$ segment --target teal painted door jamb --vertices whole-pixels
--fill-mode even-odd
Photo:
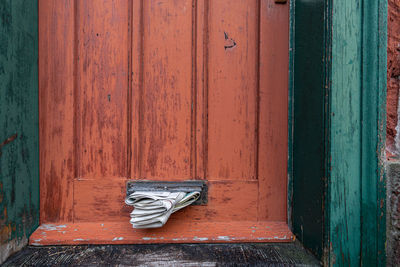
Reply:
[[[39,142],[38,109],[38,17],[37,0],[0,0],[0,265],[9,255],[27,244],[29,236],[37,227],[39,223]]]
[[[314,0],[291,0],[291,41],[290,98],[289,136],[291,136],[289,150],[289,212],[292,230],[308,249],[318,256],[326,266],[385,266],[385,203],[386,199],[384,167],[386,102],[386,72],[387,4],[386,0]]]
[[[330,82],[329,109],[329,141],[330,161],[327,169],[329,174],[327,203],[328,211],[327,229],[329,241],[326,245],[330,254],[328,260],[330,265],[370,266],[385,265],[385,182],[383,161],[385,148],[386,59],[387,11],[387,5],[385,0],[354,0],[338,1],[332,0],[332,29]]]

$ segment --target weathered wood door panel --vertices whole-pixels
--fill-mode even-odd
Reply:
[[[273,0],[231,1],[187,0],[137,0],[71,1],[39,0],[40,23],[40,61],[41,223],[63,222],[92,228],[108,221],[131,235],[122,242],[145,242],[143,237],[146,232],[130,229],[129,220],[130,207],[124,206],[125,186],[128,179],[173,180],[204,179],[209,182],[209,203],[205,206],[193,206],[174,214],[164,229],[153,230],[154,237],[147,242],[172,242],[174,236],[164,237],[167,229],[176,229],[182,238],[191,238],[193,225],[210,236],[220,236],[220,229],[226,229],[234,220],[237,226],[272,227],[271,233],[280,233],[283,240],[291,240],[286,224],[286,200],[288,61],[288,5],[276,4]],[[245,233],[230,233],[234,240],[257,240],[248,227]],[[267,240],[266,233],[260,232],[259,240]],[[64,243],[74,240],[65,236]],[[206,241],[191,239],[185,241]]]

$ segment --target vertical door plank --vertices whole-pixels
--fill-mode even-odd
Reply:
[[[194,73],[194,84],[195,88],[194,92],[195,96],[194,103],[195,116],[192,118],[196,121],[194,123],[195,131],[193,134],[195,139],[195,157],[194,161],[196,165],[194,166],[195,170],[194,177],[196,179],[205,179],[205,170],[207,147],[206,149],[207,127],[207,88],[207,46],[208,28],[207,24],[208,16],[208,0],[197,0],[196,2],[194,13],[195,18],[193,19],[194,23],[193,28],[195,33],[193,43],[195,53],[194,64],[195,68]]]
[[[331,62],[330,114],[329,144],[330,160],[328,172],[330,176],[328,181],[330,202],[327,208],[329,213],[329,239],[332,243],[330,248],[332,252],[340,252],[340,257],[336,257],[335,264],[342,266],[346,265],[351,266],[362,265],[359,258],[362,253],[362,230],[363,222],[368,222],[368,218],[362,218],[362,181],[369,178],[375,180],[377,176],[368,177],[363,174],[362,157],[359,153],[365,151],[363,146],[366,140],[362,140],[363,123],[369,123],[363,120],[362,111],[363,104],[362,95],[368,93],[371,88],[367,84],[363,84],[363,72],[369,68],[364,68],[362,55],[367,52],[369,57],[375,56],[367,51],[363,51],[363,28],[371,30],[367,25],[362,25],[364,13],[360,1],[335,2],[332,8],[332,47]],[[373,150],[376,154],[377,147],[375,143]],[[376,216],[376,207],[371,207]],[[378,44],[375,43],[374,50],[378,48]],[[378,85],[373,82],[373,89]],[[372,44],[373,40],[367,40]],[[377,185],[377,179],[373,184]],[[372,232],[367,234],[376,234]]]
[[[258,220],[274,220],[278,221],[286,220],[287,180],[287,150],[288,130],[287,126],[288,116],[288,91],[289,19],[289,5],[276,5],[273,0],[262,0],[260,10],[260,103],[259,126],[259,160],[258,164],[259,170],[259,199]]]
[[[78,156],[79,164],[79,177],[89,178],[110,176],[115,177],[127,177],[127,117],[128,67],[130,44],[130,39],[128,30],[129,0],[117,0],[115,1],[78,1],[77,13],[78,59],[77,81],[78,103],[77,115],[79,130],[79,152]]]
[[[132,16],[131,21],[132,25],[131,38],[131,64],[132,68],[131,101],[131,142],[131,151],[132,155],[130,159],[131,161],[131,169],[130,178],[141,178],[141,137],[140,133],[141,123],[141,106],[143,102],[142,96],[143,80],[143,11],[142,13],[143,0],[132,0]]]
[[[73,221],[73,181],[75,169],[74,150],[74,104],[73,100],[74,94],[74,1],[64,0],[39,0],[39,97],[40,131],[40,222]]]
[[[229,179],[244,180],[257,178],[256,162],[257,152],[257,140],[256,136],[257,124],[258,66],[258,5],[256,0],[248,1],[232,1],[228,4],[224,1],[210,1],[208,55],[208,163],[208,178],[213,179]]]
[[[142,101],[140,108],[141,121],[140,126],[140,160],[141,172],[140,176],[149,179],[165,179],[170,180],[191,178],[191,157],[192,91],[192,1],[155,1],[143,1],[143,33],[142,40],[143,66],[141,96]]]

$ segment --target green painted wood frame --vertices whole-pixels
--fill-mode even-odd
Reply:
[[[385,127],[386,61],[386,0],[291,0],[290,88],[289,133],[289,222],[300,240],[327,265],[385,265],[384,245],[385,239],[385,184],[383,162]],[[38,168],[37,77],[37,1],[23,1],[7,0],[0,3],[1,22],[0,29],[9,36],[0,40],[0,81],[9,89],[0,92],[1,138],[2,145],[0,202],[2,226],[9,226],[2,244],[28,236],[38,226]],[[15,134],[18,132],[17,139],[3,143]],[[4,207],[8,212],[8,217],[4,218]]]
[[[325,265],[362,265],[380,266],[385,264],[385,183],[384,168],[386,101],[386,47],[387,25],[387,4],[385,0],[348,0],[344,1],[332,0],[291,0],[291,64],[290,73],[289,160],[289,220],[294,232],[307,248],[316,254]]]
[[[39,158],[38,105],[38,25],[37,0],[0,0],[0,7],[0,264],[11,253],[27,244],[29,235],[36,229],[39,223]]]

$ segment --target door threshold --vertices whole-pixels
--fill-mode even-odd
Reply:
[[[320,262],[310,253],[304,249],[299,241],[288,243],[266,243],[222,244],[156,244],[134,245],[90,245],[68,246],[53,246],[37,247],[29,246],[9,258],[4,264],[4,266],[116,266],[215,266],[320,266]]]
[[[238,222],[184,222],[171,220],[168,224],[161,228],[153,229],[133,229],[129,223],[113,222],[108,222],[100,223],[96,222],[45,224],[40,225],[30,237],[29,244],[34,246],[53,245],[105,244],[134,244],[157,243],[225,243],[229,242],[233,243],[252,242],[291,242],[295,240],[295,237],[290,230],[286,222],[275,222],[271,221],[255,222],[242,221]]]

